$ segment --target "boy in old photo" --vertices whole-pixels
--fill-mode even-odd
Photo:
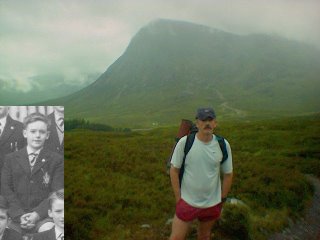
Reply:
[[[47,200],[50,193],[63,188],[64,184],[64,177],[63,156],[62,156],[43,147],[49,136],[50,121],[46,116],[40,113],[32,113],[26,117],[23,123],[23,134],[27,141],[27,146],[20,150],[12,153],[6,156],[1,175],[1,194],[6,198],[9,203],[9,213],[13,222],[12,227],[21,232],[35,232],[45,223],[52,220],[48,218],[48,204]]]

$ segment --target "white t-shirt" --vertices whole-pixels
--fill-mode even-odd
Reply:
[[[214,134],[213,139],[207,143],[200,141],[196,136],[193,144],[189,152],[186,157],[183,177],[181,187],[181,198],[190,205],[199,208],[206,208],[211,207],[221,202],[221,189],[220,170],[224,173],[232,173],[233,170],[231,149],[229,143],[225,139],[228,156],[227,160],[222,164],[220,164],[223,154]],[[187,137],[185,136],[177,143],[170,163],[176,168],[180,168],[182,164],[184,153],[184,149]]]

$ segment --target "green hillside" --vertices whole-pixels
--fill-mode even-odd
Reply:
[[[82,130],[65,132],[65,164],[66,204],[67,211],[66,222],[67,239],[78,240],[78,239],[127,240],[163,240],[168,238],[171,226],[165,223],[173,216],[175,202],[169,179],[166,173],[165,163],[170,153],[178,126],[167,128],[160,128],[149,131],[122,133],[93,132]],[[236,224],[221,223],[214,231],[217,239],[239,239],[239,234],[246,234],[256,240],[263,240],[273,233],[282,229],[291,221],[302,215],[309,202],[313,190],[302,174],[310,173],[320,177],[319,151],[320,147],[320,115],[311,117],[287,118],[279,120],[247,122],[221,122],[217,131],[228,139],[232,147],[234,167],[234,183],[230,195],[245,202],[249,208],[232,210],[233,216],[244,211],[245,219],[235,218]],[[233,229],[233,234],[228,234],[222,229]],[[148,224],[149,228],[142,228],[143,224]],[[229,209],[227,204],[224,209]]]
[[[49,103],[54,104],[64,103],[69,117],[86,118],[93,121],[122,126],[151,126],[155,124],[165,125],[177,122],[181,116],[191,117],[198,106],[214,106],[223,118],[239,118],[296,115],[319,111],[320,69],[320,51],[310,46],[278,37],[263,35],[237,35],[221,31],[204,26],[185,22],[166,20],[157,20],[144,27],[134,36],[126,50],[93,84],[70,96]]]

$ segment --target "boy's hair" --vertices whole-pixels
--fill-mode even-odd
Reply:
[[[55,200],[60,200],[64,201],[64,189],[61,189],[57,191],[52,193],[49,198],[49,209],[52,209],[52,205]]]
[[[47,125],[47,129],[49,129],[51,124],[51,123],[50,119],[46,116],[40,113],[33,113],[31,114],[26,117],[25,118],[23,122],[23,126],[25,130],[29,124],[37,121],[41,121],[45,123]]]

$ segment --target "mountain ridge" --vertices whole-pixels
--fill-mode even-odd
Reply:
[[[265,36],[260,34],[246,35],[238,35],[218,30],[205,26],[186,22],[165,20],[158,20],[150,23],[140,29],[132,39],[124,52],[96,81],[80,91],[62,99],[52,102],[64,102],[70,113],[69,117],[83,117],[95,121],[128,126],[138,124],[149,126],[155,123],[160,125],[173,123],[184,117],[193,117],[195,109],[200,106],[214,106],[222,118],[235,117],[246,117],[252,115],[262,116],[273,115],[297,115],[309,112],[318,112],[319,108],[317,103],[319,99],[317,93],[320,89],[318,68],[320,61],[320,53],[317,49],[301,43],[272,36]]]

